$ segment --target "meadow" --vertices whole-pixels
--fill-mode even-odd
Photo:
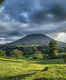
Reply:
[[[22,59],[16,58],[8,58],[0,57],[0,80],[66,80],[66,64],[42,64],[44,63],[40,64],[42,62],[36,61],[32,61],[28,59],[20,58]]]

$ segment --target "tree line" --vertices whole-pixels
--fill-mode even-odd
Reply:
[[[45,59],[48,58],[51,59],[51,58],[60,58],[60,57],[64,57],[65,59],[66,53],[65,53],[63,55],[62,54],[60,55],[59,46],[57,44],[55,40],[52,40],[49,42],[48,46],[43,46],[41,47],[41,46],[38,46],[38,47],[31,47],[30,49],[28,46],[27,48],[23,48],[23,47],[15,47],[14,45],[13,47],[12,46],[10,47],[10,46],[4,48],[6,48],[0,49],[0,56],[8,56],[8,57],[24,57],[24,56],[28,58],[31,58],[31,59]],[[14,47],[15,47],[15,48]]]

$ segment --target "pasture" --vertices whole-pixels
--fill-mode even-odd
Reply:
[[[37,62],[22,58],[23,59],[9,58],[2,58],[1,56],[0,61],[0,80],[66,80],[66,64],[39,64],[41,63],[37,61]]]

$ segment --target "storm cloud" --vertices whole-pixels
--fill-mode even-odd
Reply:
[[[22,37],[29,34],[34,33],[41,33],[46,34],[56,32],[56,33],[58,32],[62,32],[66,33],[66,25],[65,27],[66,23],[66,0],[45,0],[47,1],[41,0],[21,0],[23,1],[15,0],[5,0],[1,6],[0,9],[0,40],[2,43],[14,41],[21,38]]]
[[[56,1],[52,0],[45,0],[47,1],[41,0],[32,0],[34,1],[28,0],[24,0],[20,1],[16,0],[12,1],[14,0],[8,1],[10,0],[4,0],[6,1],[2,4],[5,5],[5,9],[4,12],[9,14],[12,18],[14,18],[19,21],[24,22],[30,22],[39,23],[43,22],[44,23],[46,21],[55,21],[59,20],[57,21],[64,20],[66,17],[66,7],[65,4],[66,6],[65,2],[66,2],[65,0],[61,1],[63,0],[54,0]]]

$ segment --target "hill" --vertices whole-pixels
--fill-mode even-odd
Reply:
[[[17,46],[21,45],[25,46],[24,45],[28,46],[35,45],[36,46],[37,45],[41,45],[41,46],[45,45],[49,45],[48,44],[51,40],[55,40],[46,35],[42,34],[31,34],[29,35],[28,35],[16,41],[9,44],[10,45],[17,45]],[[58,41],[56,41],[59,46],[64,47],[66,44],[62,42]]]
[[[15,45],[46,45],[51,41],[49,40],[53,40],[51,38],[45,35],[41,34],[32,34],[28,35],[23,38],[16,41],[10,44]]]
[[[21,57],[21,59],[11,58],[0,58],[0,72],[1,70],[0,75],[0,80],[66,80],[66,73],[65,75],[66,71],[66,64],[40,64],[42,63],[38,64],[38,62],[33,61],[35,62],[26,59],[22,59]]]

